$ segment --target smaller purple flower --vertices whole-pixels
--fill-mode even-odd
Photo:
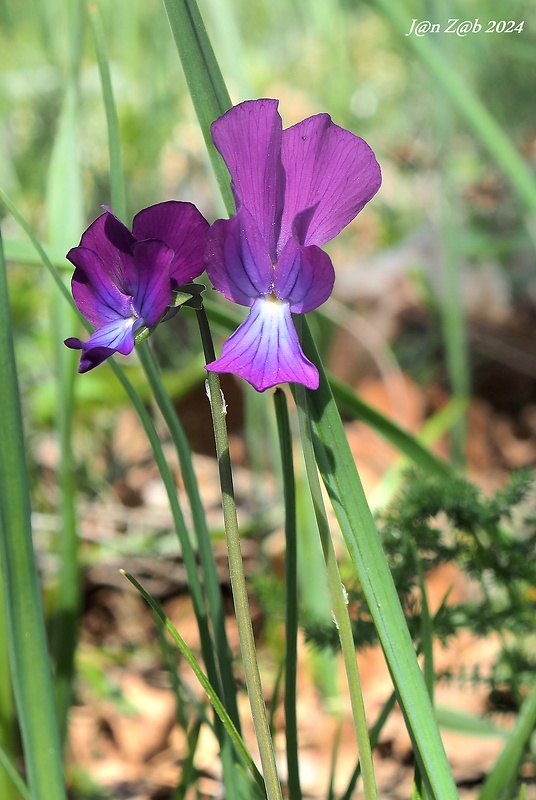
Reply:
[[[314,310],[327,300],[333,288],[334,272],[330,258],[320,247],[336,236],[362,209],[381,186],[381,171],[373,152],[363,139],[334,124],[328,114],[317,114],[283,131],[277,100],[261,99],[240,103],[212,124],[213,139],[230,172],[237,213],[230,220],[217,220],[209,231],[205,257],[207,273],[215,288],[230,300],[250,308],[249,315],[224,345],[221,357],[207,365],[208,370],[233,373],[242,377],[260,392],[282,382],[298,382],[314,390],[319,385],[318,371],[302,352],[292,316]]]
[[[176,201],[168,201],[145,208],[136,215],[133,221],[132,232],[108,210],[94,221],[82,235],[80,245],[70,250],[66,258],[76,266],[72,281],[72,293],[78,309],[96,329],[87,342],[73,337],[64,341],[68,348],[82,350],[79,371],[83,373],[99,365],[114,353],[129,354],[134,348],[134,334],[142,326],[150,328],[160,320],[170,303],[173,290],[199,276],[204,271],[203,257],[208,223],[193,204]]]

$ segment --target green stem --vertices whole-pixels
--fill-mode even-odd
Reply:
[[[285,560],[286,631],[286,657],[284,705],[285,709],[286,743],[289,796],[294,800],[299,800],[302,796],[299,771],[297,722],[296,711],[297,655],[298,614],[296,501],[291,432],[288,413],[288,406],[285,393],[279,387],[274,394],[274,399],[281,453],[285,507],[285,539],[286,543]]]
[[[312,441],[312,436],[308,413],[306,391],[304,386],[298,384],[295,388],[295,393],[303,454],[325,560],[333,607],[333,611],[338,630],[348,683],[356,736],[361,764],[365,800],[377,800],[377,794],[371,747],[367,725],[362,691],[351,624],[348,612],[346,591],[342,584],[334,547],[324,505]]]
[[[213,421],[217,457],[222,497],[222,505],[228,552],[230,575],[245,676],[250,704],[264,776],[268,800],[282,800],[282,794],[262,689],[251,620],[247,588],[244,571],[241,550],[226,422],[226,410],[218,374],[211,372],[207,372],[207,388]],[[216,358],[206,312],[202,309],[196,312],[206,360],[208,364]]]
[[[182,475],[191,510],[205,583],[205,588],[223,687],[223,694],[227,711],[239,731],[240,727],[236,697],[236,685],[232,671],[232,663],[225,625],[225,615],[217,570],[205,514],[192,461],[190,447],[183,428],[162,382],[159,371],[149,347],[145,343],[137,346],[136,351],[148,380],[155,399],[169,430],[178,455]]]

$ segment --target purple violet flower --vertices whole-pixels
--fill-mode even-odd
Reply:
[[[108,210],[94,221],[82,235],[80,245],[70,250],[67,257],[76,267],[72,280],[72,293],[78,309],[96,329],[87,342],[73,337],[64,341],[68,348],[82,350],[79,372],[83,373],[99,365],[114,353],[128,354],[134,349],[134,334],[141,326],[152,327],[159,321],[172,300],[172,290],[200,275],[204,270],[203,259],[208,223],[193,204],[168,200],[144,209],[134,217],[132,232]]]
[[[229,168],[237,212],[231,219],[216,221],[209,231],[205,256],[207,273],[215,288],[230,300],[250,308],[249,315],[224,345],[221,357],[207,365],[208,370],[233,373],[247,379],[259,392],[286,381],[301,383],[314,390],[319,385],[318,369],[303,355],[291,314],[313,311],[328,299],[334,285],[334,271],[330,258],[320,247],[337,235],[361,210],[380,188],[381,172],[373,152],[365,141],[335,124],[327,114],[314,115],[283,131],[277,100],[260,99],[241,103],[230,110],[212,124],[213,141]]]

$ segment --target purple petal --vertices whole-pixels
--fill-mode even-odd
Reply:
[[[66,339],[64,343],[68,348],[82,350],[79,368],[80,373],[86,372],[100,364],[116,352],[127,355],[134,349],[134,331],[142,324],[142,320],[133,317],[129,319],[116,320],[105,325],[95,331],[86,342],[74,337]]]
[[[261,99],[244,102],[234,107],[212,124],[211,130],[214,142],[227,164],[232,180],[232,186],[238,210],[243,206],[250,210],[273,261],[275,260],[275,248],[278,228],[282,211],[284,186],[284,175],[281,163],[282,122],[277,110],[278,100]]]
[[[147,327],[155,325],[171,301],[170,265],[174,256],[173,250],[162,242],[154,240],[135,242],[132,248],[138,275],[138,285],[136,294],[133,301],[133,306],[138,316],[142,317]]]
[[[92,334],[87,342],[83,343],[83,349],[88,350],[94,348],[107,348],[126,356],[131,353],[134,347],[134,331],[141,325],[143,321],[134,317],[118,320],[111,322],[99,328]]]
[[[333,123],[327,113],[311,117],[284,131],[282,145],[282,158],[287,178],[284,207],[278,251],[282,250],[294,230],[299,242],[305,245],[315,244],[321,246],[333,238],[352,220],[379,189],[381,182],[381,171],[373,152],[365,141]]]
[[[271,258],[264,241],[247,209],[243,207],[234,217],[228,220],[217,220],[210,229],[207,238],[207,247],[205,255],[205,262],[207,274],[216,289],[230,300],[245,306],[251,306],[254,300],[260,296],[270,294],[274,272]]]
[[[163,242],[174,251],[174,256],[170,269],[170,277],[177,286],[190,281],[199,276],[204,270],[203,258],[207,233],[209,224],[193,204],[179,201],[166,201],[144,209],[135,216],[133,222],[133,233],[137,240],[157,239]]]
[[[295,239],[291,238],[284,248],[275,269],[274,292],[281,299],[289,302],[291,311],[295,313],[305,313],[317,308],[327,300],[333,289],[335,275],[330,257],[323,251],[315,245],[305,247],[297,243]]]
[[[80,246],[70,249],[67,257],[76,267],[71,284],[73,296],[77,306],[86,319],[92,324],[97,327],[117,319],[130,316],[132,312],[131,297],[122,293],[115,283],[110,278],[107,267],[96,253],[84,247]]]
[[[122,222],[110,212],[107,211],[92,223],[82,236],[80,246],[91,250],[97,254],[105,266],[105,269],[110,281],[125,295],[133,295],[136,287],[136,275],[131,254],[131,248],[135,241],[134,236]]]
[[[84,373],[99,365],[116,352],[114,349],[103,347],[94,347],[87,349],[87,343],[73,337],[65,340],[64,344],[68,347],[72,349],[82,350],[78,373]]]
[[[221,372],[229,372],[244,378],[258,391],[263,391],[280,383],[289,382],[301,383],[312,389],[317,389],[319,382],[318,369],[303,355],[292,319],[289,305],[272,299],[260,298],[255,301],[247,318],[223,346],[221,358],[207,365],[208,371]]]

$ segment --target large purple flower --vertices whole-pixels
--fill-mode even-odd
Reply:
[[[78,309],[97,330],[84,342],[77,338],[69,338],[64,342],[68,347],[82,350],[79,372],[85,372],[100,364],[114,353],[129,354],[134,348],[134,334],[142,325],[149,328],[157,323],[170,303],[173,289],[199,276],[204,270],[203,260],[208,224],[196,207],[189,203],[168,201],[143,209],[134,217],[132,232],[109,211],[97,218],[83,234],[79,246],[71,249],[66,256],[76,267],[72,280],[72,292]]]
[[[224,345],[221,358],[207,365],[207,369],[218,372],[230,372],[245,378],[259,391],[286,381],[301,383],[313,389],[318,387],[318,371],[302,352],[291,313],[304,313],[319,307],[332,293],[334,273],[330,257],[319,248],[337,235],[361,210],[377,191],[381,183],[381,172],[372,150],[362,139],[334,124],[328,114],[315,115],[283,131],[277,100],[261,99],[241,103],[219,118],[212,126],[212,136],[230,171],[237,212],[230,220],[217,220],[209,232],[205,257],[207,273],[216,289],[229,299],[250,308],[250,314]]]

